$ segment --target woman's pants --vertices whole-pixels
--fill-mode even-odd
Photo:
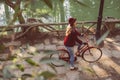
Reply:
[[[74,52],[73,47],[64,46],[67,48],[67,49],[69,53],[70,57],[70,66],[73,67],[74,67]]]

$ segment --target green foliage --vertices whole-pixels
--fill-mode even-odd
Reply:
[[[46,15],[47,14],[48,15],[49,12],[51,11],[51,8],[52,8],[52,2],[50,0],[45,0],[45,1],[44,0],[31,0],[31,1],[24,3],[24,5],[26,5],[26,7],[24,7],[24,12],[26,14],[26,16],[28,16],[28,17],[44,17],[42,15]],[[45,1],[47,1],[45,2]],[[26,4],[27,4],[27,5]]]
[[[5,49],[5,47],[2,43],[0,46],[0,53],[2,53]]]
[[[89,68],[86,68],[84,69],[93,74],[95,74],[94,70],[93,70]]]
[[[24,72],[26,68],[25,69],[24,64],[20,63],[17,62],[22,61],[24,62],[25,60],[29,65],[30,63],[31,67],[37,66],[37,67],[41,65],[35,62],[35,61],[28,57],[29,58],[24,58],[24,56],[20,56],[20,57],[16,55],[15,55],[10,59],[14,61],[12,62],[15,63],[8,66],[5,66],[3,70],[4,78],[6,79],[10,79],[14,77],[15,78],[19,80],[25,80],[30,78],[38,80],[44,80],[52,78],[56,76],[55,73],[49,72],[51,71],[46,71],[40,72],[38,71],[34,73],[26,73],[21,75],[21,77],[17,78],[17,76],[12,73],[11,74],[12,69],[16,69],[16,68],[22,72]],[[49,67],[50,65],[50,69],[51,68],[57,73],[56,69],[53,65],[49,64],[52,62],[49,62],[50,58],[49,57],[45,58],[47,57],[43,57],[40,62],[41,64],[43,59],[43,61],[48,61],[48,62],[44,64],[47,64]],[[50,51],[46,51],[50,53],[50,52],[54,52],[52,51],[48,50]],[[35,54],[33,55],[31,56],[33,56],[37,55]],[[53,58],[52,60],[54,60]]]
[[[5,0],[0,0],[0,3],[3,3],[4,1]]]
[[[92,2],[89,0],[80,0],[80,1],[79,3],[78,0],[77,0],[77,4],[76,2],[75,4],[72,0],[71,3],[71,10],[70,8],[71,14],[72,16],[77,18],[78,22],[80,20],[96,20],[98,15],[97,12],[98,14],[98,8],[99,10],[98,5],[99,7],[99,1],[95,1],[91,0],[94,2]],[[80,5],[80,3],[82,4],[83,2],[84,5]],[[88,7],[85,6],[86,4],[87,6]],[[97,3],[96,4],[96,2],[97,2]]]
[[[17,59],[17,55],[13,55],[11,56],[10,56],[8,60],[13,60],[11,61],[15,62],[13,61]]]
[[[52,62],[53,61],[57,60],[55,58],[51,58],[51,59],[48,57],[44,57],[40,59],[40,62],[43,63],[47,63],[47,64]]]
[[[25,61],[32,66],[38,66],[40,65],[36,63],[36,62],[29,58],[26,58]]]
[[[46,50],[45,49],[44,54],[50,55],[51,54],[55,54],[59,52],[51,50],[50,50]]]
[[[103,16],[111,16],[116,18],[120,18],[120,14],[119,16],[120,10],[120,0],[105,0],[104,11]]]
[[[73,0],[76,2],[81,6],[81,5],[86,7],[90,7],[84,3],[83,2],[78,0]]]
[[[40,59],[40,63],[43,63],[48,64],[52,62],[56,62],[64,65],[64,66],[68,66],[68,63],[62,60],[57,59],[59,58],[54,58],[44,57]]]
[[[16,67],[23,72],[24,70],[24,66],[21,64],[16,64]]]
[[[46,64],[49,66],[57,73],[57,71],[55,67],[56,66],[54,66],[50,63]]]
[[[49,71],[45,71],[40,74],[39,75],[39,76],[43,76],[45,79],[49,79],[54,77],[57,76],[53,73]]]
[[[3,72],[3,76],[5,79],[9,79],[15,77],[15,74],[11,73],[10,70],[11,69],[12,69],[10,65],[9,66],[5,66],[2,71]]]
[[[43,17],[49,19],[46,17],[51,17],[52,15],[52,20],[57,22],[62,21],[64,22],[65,17],[64,8],[63,4],[64,0],[22,0],[21,6],[21,10],[27,18],[30,17],[38,18]],[[70,2],[70,10],[71,16],[76,17],[78,21],[83,20],[96,20],[98,15],[99,5],[100,2],[97,0],[69,0]],[[120,14],[119,16],[120,10],[120,0],[105,0],[105,4],[104,9],[103,18],[107,16],[112,16],[118,18],[120,18]],[[55,58],[44,57],[38,62],[47,64],[56,72],[57,72],[55,68],[55,67],[50,64],[53,60],[54,61],[64,64],[67,64],[63,61],[59,60]],[[7,20],[7,18],[11,18],[11,16],[12,15],[14,17],[13,22],[19,19],[17,19],[18,14],[16,13],[13,14],[13,11],[10,12],[11,9],[9,8],[7,8],[5,12],[7,16],[9,14],[10,16],[8,16],[3,20]],[[10,73],[9,69],[11,69],[11,68],[6,66],[5,68],[4,66],[3,73],[5,78],[10,78],[15,77],[15,75],[11,73]],[[45,71],[41,73],[40,72],[39,76],[42,76],[47,79],[52,78],[56,76],[55,74],[48,71]],[[30,58],[24,58],[26,59],[22,59],[32,66],[32,67],[37,66],[37,67],[40,66],[40,65]],[[97,44],[100,44],[106,37],[109,33],[109,31],[107,31],[97,42]],[[23,72],[25,69],[23,65],[24,64],[20,64],[16,63],[18,64],[12,64],[14,65],[21,71]],[[21,76],[23,80],[24,80],[28,77],[33,77],[33,75],[29,74],[25,74],[21,75]],[[46,53],[48,55],[53,54],[57,54],[55,53],[57,52],[48,50],[48,51],[43,52]],[[15,62],[18,62],[15,60],[18,60],[18,57],[14,56],[10,58]],[[5,46],[4,45],[0,45],[0,52],[2,52],[5,48]],[[90,69],[85,69],[87,70],[92,73],[94,72]],[[31,53],[27,53],[33,56],[35,56],[35,54]],[[0,0],[0,3],[3,4],[4,0]],[[15,11],[18,12],[19,12],[18,8],[16,8]],[[38,76],[37,73],[36,76]],[[5,18],[4,16],[3,18]],[[21,60],[20,58],[19,60]]]
[[[64,10],[65,7],[63,6],[63,2],[66,2],[63,0],[22,0],[21,7],[22,5],[21,9],[23,12],[24,16],[29,17],[33,17],[38,18],[43,17],[42,15],[49,17],[52,17],[52,20],[58,22],[64,22],[65,20],[65,15],[66,17]],[[78,21],[83,20],[97,20],[99,7],[100,3],[100,1],[94,0],[69,0],[70,2],[70,12],[71,16],[76,17]],[[107,16],[112,16],[118,18],[120,18],[120,14],[119,16],[120,10],[120,0],[105,0],[104,7],[103,18]],[[13,17],[13,11],[7,10],[6,8],[5,14],[6,13],[6,17],[10,22],[11,14]],[[17,20],[19,20],[14,16],[13,22]],[[4,2],[4,0],[1,0],[1,2]],[[7,14],[8,14],[10,15],[7,16]],[[14,15],[16,15],[15,13]]]
[[[71,0],[71,5],[70,3],[71,7],[70,12],[71,12],[71,16],[75,17],[79,20],[97,20],[100,3],[100,0],[99,1],[97,0],[75,0],[77,1],[81,1],[79,2],[83,3],[89,7],[82,6],[84,5],[79,5],[79,3],[74,3],[73,0]],[[120,10],[120,1],[118,0],[105,0],[103,14],[103,18],[105,18],[107,16],[111,16],[116,18],[120,18],[120,14],[119,16]]]
[[[23,80],[27,80],[25,79],[30,78],[34,76],[30,74],[22,74],[21,79]]]
[[[43,0],[49,8],[53,9],[52,1],[50,0]]]

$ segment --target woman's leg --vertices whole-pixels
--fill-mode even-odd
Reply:
[[[76,41],[77,51],[80,49],[82,44],[80,44],[77,42]]]
[[[69,53],[70,57],[70,66],[73,67],[74,67],[74,56],[73,47],[68,47],[66,46],[67,49]]]

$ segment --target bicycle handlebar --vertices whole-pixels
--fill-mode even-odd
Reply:
[[[85,33],[83,34],[82,35],[82,36],[88,44],[88,39]]]

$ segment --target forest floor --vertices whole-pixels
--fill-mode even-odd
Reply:
[[[75,65],[77,65],[79,69],[76,71],[70,71],[69,68],[66,68],[66,70],[63,66],[63,68],[59,68],[57,69],[60,74],[59,76],[61,79],[62,80],[119,80],[120,78],[120,36],[117,36],[113,38],[106,38],[104,47],[102,48],[101,48],[103,53],[102,57],[98,62],[92,63],[88,63],[84,61],[81,59],[79,59],[77,64]]]
[[[57,72],[56,74],[58,79],[61,80],[119,80],[120,78],[120,36],[119,35],[112,38],[106,38],[104,42],[104,47],[101,48],[103,53],[102,57],[101,58],[98,62],[92,63],[85,62],[85,61],[80,58],[79,57],[76,63],[76,66],[78,66],[78,70],[74,71],[71,71],[69,68],[69,66],[65,67],[56,67]],[[49,70],[55,72],[52,69],[45,64],[41,66],[41,69],[47,71],[45,70]],[[41,56],[41,54],[37,55],[32,59],[38,60]],[[21,71],[15,73],[19,75],[20,74],[19,72]],[[30,80],[34,80],[32,79],[27,79]],[[31,70],[27,70],[28,72]],[[35,69],[34,70],[35,72]]]

